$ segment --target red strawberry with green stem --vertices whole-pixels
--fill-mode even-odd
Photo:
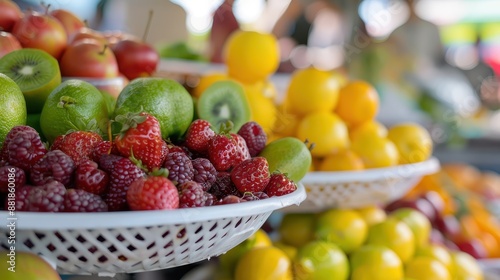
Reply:
[[[201,154],[205,154],[207,152],[208,146],[210,140],[215,134],[211,127],[210,123],[207,121],[202,119],[198,119],[193,121],[189,127],[186,134],[185,141],[185,146],[190,149],[190,150]]]
[[[235,185],[238,190],[242,193],[249,192],[255,193],[256,192],[262,192],[266,187],[270,180],[270,176],[269,167],[267,160],[263,157],[254,157],[246,160],[234,167],[234,168],[231,172],[231,180]]]
[[[161,167],[162,161],[162,150],[163,142],[161,135],[160,125],[157,119],[153,116],[144,112],[139,113],[128,113],[125,115],[120,115],[115,118],[115,122],[121,123],[122,127],[120,133],[116,137],[114,141],[117,149],[121,155],[128,157],[132,156],[139,161],[150,170]]]
[[[217,171],[226,171],[234,166],[238,156],[238,144],[233,137],[229,133],[232,127],[232,123],[229,121],[226,123],[221,124],[221,128],[219,134],[217,134],[210,139],[208,147],[208,157],[211,163],[213,164]]]
[[[126,197],[130,210],[156,210],[175,209],[179,207],[179,195],[176,186],[167,178],[168,174],[168,171],[164,169],[153,171],[149,176],[135,180],[128,189]]]
[[[272,174],[271,175],[270,180],[268,184],[265,189],[266,194],[270,197],[275,196],[280,196],[285,195],[291,193],[297,189],[297,187],[293,180],[289,179],[286,174],[280,173],[274,173]]]
[[[82,162],[86,160],[90,159],[93,150],[95,146],[103,141],[102,137],[98,134],[94,132],[86,131],[75,131],[65,135],[60,141],[59,145],[54,145],[53,144],[52,150],[54,146],[72,158],[76,165],[78,165]]]

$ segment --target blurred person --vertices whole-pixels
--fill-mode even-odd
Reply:
[[[292,72],[294,69],[307,67],[311,65],[318,66],[325,69],[332,69],[341,65],[343,61],[343,50],[342,46],[345,40],[345,18],[336,1],[328,0],[291,0],[288,6],[273,27],[272,32],[279,40],[281,54],[283,63],[280,66],[279,71],[286,72]]]
[[[209,43],[210,61],[214,63],[223,63],[223,51],[224,45],[226,41],[232,33],[240,28],[239,24],[234,14],[233,10],[233,6],[234,0],[224,0],[220,6],[216,9],[213,15],[213,21],[211,30]]]
[[[147,38],[147,43],[157,46],[161,44],[168,44],[187,41],[188,35],[186,20],[187,15],[184,9],[180,6],[168,0],[106,0],[102,9],[102,20],[99,27],[100,30],[119,30],[133,35],[139,38],[143,37],[150,12],[154,12]]]

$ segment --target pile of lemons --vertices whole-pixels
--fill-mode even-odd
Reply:
[[[302,140],[308,140],[316,145],[311,153],[315,159],[313,169],[319,171],[333,171],[360,170],[370,168],[377,168],[424,161],[430,157],[433,145],[432,140],[427,130],[418,124],[414,123],[402,123],[388,128],[376,120],[379,109],[379,96],[375,88],[367,82],[360,80],[350,80],[338,72],[334,71],[325,71],[313,68],[295,70],[291,77],[283,104],[280,106],[278,118],[274,128],[274,137],[295,136]]]
[[[257,279],[264,280],[333,280],[360,280],[364,279],[379,280],[399,280],[403,279],[424,280],[434,279],[447,280],[462,279],[481,280],[484,276],[476,260],[465,252],[450,250],[443,246],[430,243],[431,224],[425,216],[416,210],[407,208],[402,208],[388,214],[378,207],[368,207],[356,210],[336,209],[328,210],[319,214],[301,213],[285,214],[278,229],[278,236],[273,243],[264,231],[260,230],[250,238],[220,257],[216,278],[222,280],[226,279],[243,280]]]

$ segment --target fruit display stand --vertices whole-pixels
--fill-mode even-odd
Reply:
[[[304,186],[299,184],[297,190],[287,195],[267,199],[236,204],[214,206],[201,209],[194,208],[165,211],[137,211],[98,213],[32,213],[26,212],[16,213],[17,222],[16,237],[17,250],[30,251],[41,255],[57,266],[57,271],[62,274],[84,274],[113,275],[117,273],[132,273],[170,268],[206,260],[224,253],[248,238],[260,228],[274,210],[301,203],[306,197]],[[8,211],[0,211],[0,217],[6,221],[9,216]],[[6,239],[0,239],[0,246],[10,247]],[[6,229],[2,229],[0,234],[6,236]]]
[[[431,158],[423,162],[383,168],[377,168],[359,171],[328,172],[324,171],[309,172],[302,180],[307,192],[307,199],[298,207],[288,207],[283,211],[308,212],[313,212],[320,211],[331,208],[360,208],[373,205],[384,205],[402,197],[425,175],[434,173],[438,171],[440,167],[439,161],[435,158]]]

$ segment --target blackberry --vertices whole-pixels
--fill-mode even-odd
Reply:
[[[208,191],[216,180],[217,176],[217,171],[213,165],[208,159],[204,158],[197,158],[191,161],[194,169],[194,175],[193,180],[201,184],[204,191]]]

